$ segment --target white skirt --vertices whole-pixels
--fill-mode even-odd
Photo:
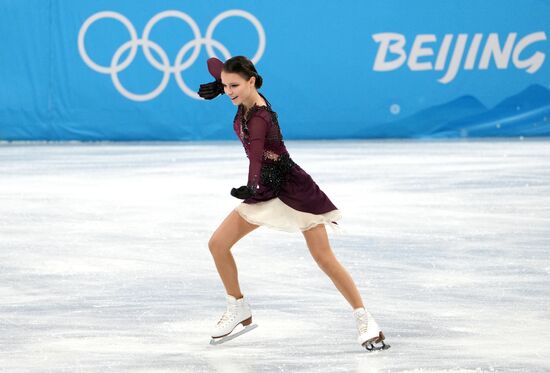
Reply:
[[[296,210],[287,205],[277,197],[267,201],[250,204],[242,202],[235,209],[243,219],[252,224],[263,226],[282,231],[290,232],[305,231],[314,227],[320,224],[327,224],[332,227],[334,231],[339,231],[339,227],[335,222],[341,218],[341,213],[338,209],[322,214],[313,214]]]

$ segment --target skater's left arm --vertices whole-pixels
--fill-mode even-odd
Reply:
[[[264,152],[265,139],[267,128],[267,124],[265,120],[260,117],[256,116],[250,119],[248,123],[249,137],[249,169],[247,185],[232,189],[231,194],[235,197],[241,199],[245,199],[254,195],[259,187],[260,178],[263,154]]]

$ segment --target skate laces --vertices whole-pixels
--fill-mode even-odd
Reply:
[[[232,320],[234,317],[236,306],[228,306],[226,310],[217,324],[223,324],[227,322]]]
[[[356,318],[358,330],[360,335],[361,334],[366,333],[368,330],[368,315],[366,314],[362,316]]]

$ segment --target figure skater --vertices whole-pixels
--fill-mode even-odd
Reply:
[[[291,159],[284,144],[277,116],[268,100],[258,91],[262,85],[263,80],[250,60],[243,56],[236,56],[224,62],[212,57],[207,61],[208,69],[215,81],[201,85],[198,94],[208,101],[224,93],[238,109],[232,126],[243,145],[249,161],[247,184],[231,190],[231,195],[243,200],[224,220],[210,238],[208,246],[226,291],[227,308],[212,332],[213,342],[230,338],[236,326],[250,327],[252,322],[251,309],[240,290],[237,267],[230,250],[237,241],[260,226],[286,231],[301,231],[312,256],[323,272],[328,275],[336,287],[351,305],[358,329],[358,342],[368,350],[386,349],[390,346],[384,343],[384,335],[370,312],[365,309],[362,299],[352,278],[335,256],[330,246],[325,225],[334,226],[341,216],[340,212],[309,175]]]

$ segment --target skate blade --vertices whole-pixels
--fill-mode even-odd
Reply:
[[[386,350],[388,349],[392,346],[388,344],[385,344],[384,339],[385,341],[385,337],[382,332],[381,330],[378,337],[369,340],[363,343],[362,346],[366,348],[367,351],[371,352],[375,351]]]
[[[258,327],[258,325],[256,324],[250,324],[252,325],[245,326],[241,331],[234,333],[232,333],[226,336],[218,338],[212,338],[210,341],[210,345],[218,345],[229,341],[244,334],[249,332]]]

